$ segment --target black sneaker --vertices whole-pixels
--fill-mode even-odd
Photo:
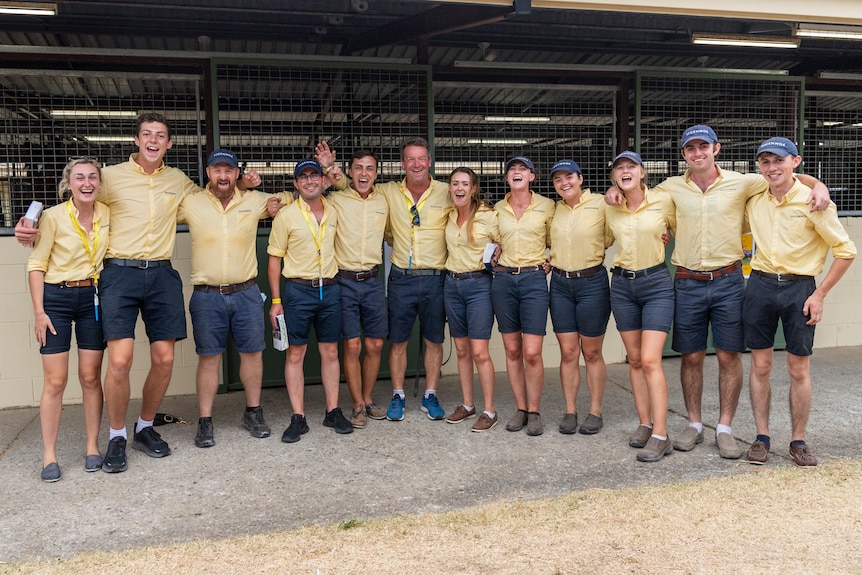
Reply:
[[[110,440],[102,465],[102,470],[107,473],[118,473],[127,470],[126,448],[127,440],[122,437],[116,437]]]
[[[214,447],[213,424],[211,418],[199,418],[197,434],[195,438],[195,445],[199,448]]]
[[[340,407],[337,407],[327,412],[323,421],[323,425],[327,427],[332,427],[339,434],[345,434],[352,433],[354,428],[350,421],[345,418]]]
[[[172,453],[169,445],[165,442],[152,426],[148,426],[139,431],[134,433],[134,435],[132,447],[137,450],[142,451],[151,457],[158,458],[168,456]]]
[[[295,413],[291,418],[291,422],[287,429],[284,432],[282,436],[282,442],[291,443],[299,441],[301,434],[306,434],[309,430],[305,417]]]
[[[264,438],[269,437],[271,433],[271,429],[266,423],[264,419],[262,408],[259,406],[250,411],[245,411],[242,416],[241,423],[250,433],[253,437],[260,438]]]

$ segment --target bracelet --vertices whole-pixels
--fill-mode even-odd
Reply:
[[[330,167],[325,167],[321,166],[323,174],[326,175],[330,172],[332,168]]]
[[[281,298],[274,298],[270,301],[273,305],[277,304],[281,304],[282,302]]]

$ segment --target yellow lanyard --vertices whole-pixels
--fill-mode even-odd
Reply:
[[[73,224],[79,235],[93,267],[94,303],[95,318],[98,322],[99,295],[98,294],[98,278],[99,278],[97,257],[99,238],[99,232],[100,222],[95,219],[95,211],[94,215],[93,229],[94,237],[92,248],[88,240],[88,235],[82,227],[74,214],[72,199],[70,198],[66,203],[68,213]]]
[[[305,209],[300,206],[300,210],[308,226],[311,233],[317,249],[317,256],[319,271],[319,286],[320,300],[323,301],[323,285],[322,258],[321,246],[325,235],[326,223],[322,221],[320,225],[320,233],[318,235],[313,224],[307,214]]]
[[[421,211],[428,198],[421,200],[418,204],[414,204],[412,194],[402,186],[401,189],[408,209],[408,213],[410,213],[410,208],[416,207],[417,219]],[[412,268],[413,251],[414,247],[415,228],[416,226],[412,224],[412,217],[411,220],[411,238],[408,265],[408,270]]]

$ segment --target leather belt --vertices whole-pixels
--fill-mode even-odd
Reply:
[[[704,271],[692,270],[682,267],[677,267],[675,274],[675,279],[692,279],[700,281],[711,281],[730,274],[741,268],[741,261],[736,261],[731,265],[711,271]]]
[[[90,287],[94,285],[93,277],[87,279],[72,281],[64,281],[57,284],[63,287],[69,288],[84,287]]]
[[[658,264],[652,267],[634,271],[621,268],[615,266],[611,268],[611,273],[627,279],[634,279],[648,276],[667,269],[666,264]]]
[[[551,268],[552,272],[567,279],[579,279],[592,277],[605,270],[604,264],[598,264],[598,265],[580,270],[574,271],[569,271],[554,267]]]
[[[392,270],[404,275],[415,276],[438,276],[443,274],[446,270],[429,268],[413,269],[406,269],[398,267],[393,264],[391,267]]]
[[[310,287],[315,287],[335,285],[337,282],[336,278],[322,278],[318,279],[310,280],[299,278],[286,278],[286,280],[291,282]]]
[[[152,267],[166,267],[171,266],[171,260],[168,259],[164,260],[141,260],[133,259],[111,258],[106,258],[103,264],[110,265],[114,265],[144,269]]]
[[[543,271],[542,265],[533,265],[531,266],[516,267],[502,266],[494,266],[493,269],[494,273],[504,273],[516,275],[526,272]]]
[[[338,270],[336,275],[338,278],[347,279],[354,281],[359,282],[375,277],[379,276],[379,264],[368,270],[364,271],[360,271]]]
[[[193,291],[212,292],[216,292],[222,295],[227,295],[242,291],[256,284],[253,277],[245,282],[234,284],[225,284],[216,286],[214,285],[193,285]]]
[[[453,279],[457,280],[470,279],[478,278],[486,276],[488,272],[485,270],[477,270],[479,271],[463,272],[454,272],[450,271],[446,274]]]
[[[778,274],[765,272],[752,269],[751,274],[767,279],[774,280],[781,282],[788,281],[804,281],[813,279],[814,276],[780,273]]]

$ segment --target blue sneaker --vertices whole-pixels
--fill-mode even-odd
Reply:
[[[405,408],[406,399],[397,394],[394,394],[391,400],[386,413],[386,418],[391,421],[401,421],[404,417],[403,413]]]
[[[438,400],[436,394],[430,394],[422,400],[421,410],[427,413],[427,417],[432,420],[442,420],[445,416],[445,411],[440,405]]]

